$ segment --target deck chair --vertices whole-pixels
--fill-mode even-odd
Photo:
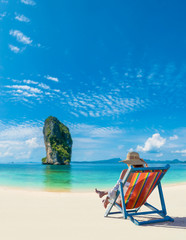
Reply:
[[[166,208],[164,200],[163,193],[161,185],[161,180],[169,168],[171,166],[167,165],[164,167],[158,167],[138,168],[134,168],[130,166],[124,178],[120,184],[119,190],[117,191],[116,196],[114,200],[110,200],[110,202],[105,213],[105,217],[111,214],[122,213],[124,218],[130,220],[137,225],[141,225],[154,223],[168,221],[175,221],[171,217],[167,216]],[[159,195],[161,206],[161,210],[159,210],[155,207],[148,203],[147,204],[147,200],[150,195],[157,186],[158,188]],[[161,218],[153,220],[143,221],[139,221],[133,217],[140,215],[142,216],[147,214],[159,214]],[[130,174],[133,174],[131,179],[130,184],[124,196],[123,188],[128,179]],[[143,205],[150,209],[152,211],[139,211]],[[114,205],[120,212],[111,212]],[[116,202],[119,196],[121,197],[121,205]]]

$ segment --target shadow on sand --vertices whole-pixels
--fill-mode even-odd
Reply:
[[[175,217],[171,216],[174,220],[174,222],[169,222],[171,221],[157,223],[151,224],[141,225],[141,227],[149,227],[147,226],[156,227],[171,228],[182,229],[186,229],[186,217]],[[145,217],[138,216],[137,219],[137,220],[141,221],[157,219],[159,217],[155,218],[157,217],[149,217],[145,216]],[[117,215],[113,216],[114,215],[110,216],[107,218],[119,219],[123,219],[122,215],[116,216]],[[131,220],[127,220],[125,221],[129,221]]]
[[[153,224],[145,225],[147,226],[160,227],[171,228],[182,229],[186,229],[186,217],[174,217],[170,216],[174,219],[174,222],[165,222]]]

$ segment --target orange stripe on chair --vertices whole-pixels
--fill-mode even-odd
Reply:
[[[146,200],[153,190],[157,183],[160,178],[164,175],[166,171],[159,170],[151,171],[146,170],[144,171],[137,171],[135,174],[134,172],[128,189],[125,195],[125,199],[126,209],[130,209],[137,208],[143,205]]]
[[[145,174],[147,175],[143,177],[145,178],[144,179],[143,184],[139,191],[137,198],[136,196],[136,201],[135,201],[133,206],[132,207],[132,208],[136,208],[136,206],[138,203],[139,199],[143,193],[144,192],[144,188],[145,190],[147,186],[147,181],[149,178],[149,176],[150,172],[149,172]]]
[[[127,191],[125,195],[125,204],[127,202],[130,196],[133,191],[133,190],[135,187],[135,185],[139,176],[140,176],[140,173],[134,173],[131,180],[130,184]]]
[[[145,199],[142,203],[143,204],[144,204],[151,193],[155,187],[159,179],[162,178],[166,171],[162,171],[160,172],[159,172],[155,180],[153,185],[150,189],[149,193],[148,193],[146,198]]]
[[[130,198],[128,198],[128,202],[126,204],[126,208],[128,209],[132,209],[136,202],[141,190],[142,189],[147,177],[148,173],[140,173],[140,176],[139,176],[135,185],[135,187],[131,193],[130,196]]]
[[[143,205],[146,200],[153,190],[161,176],[165,174],[165,171],[160,170],[156,170],[154,171],[140,171],[137,173],[135,173],[129,186],[129,188],[125,196],[125,199],[126,209],[130,209],[137,208]]]
[[[155,181],[158,174],[158,172],[151,172],[148,177],[145,187],[143,190],[143,192],[141,194],[139,199],[138,200],[138,201],[135,206],[137,208],[141,206],[146,198],[150,190],[154,183],[154,181]]]

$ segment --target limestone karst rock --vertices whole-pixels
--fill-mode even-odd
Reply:
[[[65,165],[69,165],[71,160],[72,146],[72,140],[69,129],[63,124],[55,117],[49,116],[45,121],[43,129],[45,148],[46,146],[46,157],[42,159],[42,163],[44,164]]]

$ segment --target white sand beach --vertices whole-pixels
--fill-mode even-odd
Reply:
[[[5,240],[40,240],[77,239],[105,239],[110,240],[117,239],[148,239],[155,240],[159,239],[176,240],[186,240],[186,184],[181,185],[173,186],[167,185],[163,186],[164,193],[168,214],[175,219],[175,221],[145,226],[136,226],[129,220],[125,220],[118,214],[114,216],[106,218],[104,216],[105,209],[103,207],[101,201],[95,193],[64,193],[35,191],[31,191],[1,187],[0,192],[0,239]],[[154,192],[149,200],[150,203],[158,204],[157,192]]]

